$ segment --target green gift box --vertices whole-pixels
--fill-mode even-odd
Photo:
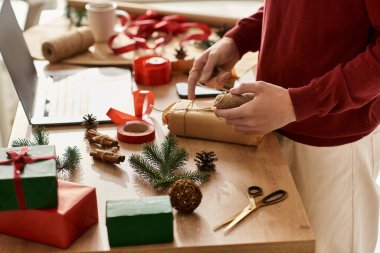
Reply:
[[[58,202],[57,191],[56,165],[55,154],[55,146],[35,146],[15,148],[4,148],[0,149],[0,210],[37,209],[53,208],[57,207]]]
[[[156,196],[152,197],[145,197],[137,199],[121,200],[107,201],[106,206],[106,222],[110,247],[117,246],[121,246],[145,244],[172,242],[173,240],[173,214],[169,196]]]

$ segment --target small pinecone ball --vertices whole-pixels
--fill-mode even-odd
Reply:
[[[199,170],[207,171],[211,171],[215,169],[215,163],[218,159],[213,151],[208,152],[206,151],[202,151],[198,153],[196,153],[196,158],[193,160],[196,162],[196,166],[197,166]]]
[[[202,197],[202,193],[198,185],[190,180],[185,179],[181,179],[174,182],[171,186],[168,192],[171,202],[172,206],[180,212],[186,213],[190,213],[194,211],[198,207],[201,202]]]

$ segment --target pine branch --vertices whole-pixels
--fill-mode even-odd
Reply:
[[[177,150],[173,152],[173,153],[166,162],[165,164],[166,166],[165,170],[167,174],[168,173],[172,172],[177,169],[181,169],[189,159],[189,155],[187,151],[183,148],[177,148]]]
[[[162,145],[161,150],[161,151],[163,154],[164,161],[166,161],[171,158],[170,157],[174,149],[175,150],[177,147],[176,139],[175,135],[169,134],[171,135],[168,135]]]
[[[48,145],[49,143],[49,135],[45,127],[41,126],[34,126],[32,132],[33,137],[33,141],[34,145]]]
[[[142,177],[148,181],[153,183],[154,179],[155,178],[159,178],[160,176],[159,172],[143,158],[143,156],[135,154],[132,154],[129,158],[129,163],[131,166],[135,171],[137,173]]]
[[[75,169],[79,167],[80,163],[80,161],[82,158],[79,150],[78,147],[74,146],[75,147],[67,147],[63,155],[63,158],[57,157],[56,161],[57,165],[57,171],[60,172],[64,171],[70,173],[74,171]]]
[[[177,180],[180,179],[189,179],[195,182],[201,183],[207,181],[209,176],[207,172],[199,171],[182,171],[185,162],[189,159],[189,155],[186,149],[178,147],[175,136],[170,134],[161,145],[160,147],[154,144],[148,144],[143,146],[142,155],[134,154],[129,157],[129,164],[140,177],[145,181],[149,183],[156,188],[163,188],[169,186]]]
[[[143,148],[143,154],[147,159],[150,162],[156,166],[159,166],[165,162],[164,158],[162,157],[162,153],[160,149],[156,145],[152,144],[145,144]]]
[[[32,146],[35,144],[32,141],[25,139],[18,138],[18,139],[12,141],[11,146],[14,147]]]
[[[75,147],[68,147],[65,149],[65,153],[63,155],[63,166],[68,170],[72,170],[76,168],[80,165],[81,155],[79,150],[78,147],[74,146]]]

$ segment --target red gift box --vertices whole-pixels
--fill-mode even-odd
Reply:
[[[0,233],[2,233],[17,237],[42,243],[61,248],[67,248],[90,227],[98,222],[98,217],[96,193],[95,188],[69,182],[58,180],[58,207],[50,209],[30,210],[4,211],[0,213]]]

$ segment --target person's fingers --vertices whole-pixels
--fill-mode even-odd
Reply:
[[[246,115],[246,111],[241,109],[243,108],[241,107],[235,107],[237,108],[227,109],[216,109],[215,111],[215,115],[220,118],[225,118],[223,119],[229,120],[241,118],[244,118]]]
[[[188,82],[188,99],[195,99],[195,90],[196,84],[197,84],[202,72],[202,70],[208,57],[208,52],[206,52],[199,58],[195,61],[192,68],[189,73]]]
[[[208,58],[204,67],[203,68],[201,76],[199,80],[199,81],[203,83],[207,81],[211,78],[215,67],[216,67],[217,63],[217,54],[213,52],[210,52],[208,56]]]
[[[198,80],[200,76],[201,70],[195,69],[189,73],[188,82],[188,99],[192,100],[195,99],[195,88]]]
[[[237,87],[230,89],[231,94],[237,95],[245,93],[253,93],[258,94],[259,90],[259,82],[255,82],[253,83],[243,83]]]
[[[228,125],[241,126],[248,126],[252,125],[250,121],[251,121],[250,119],[243,117],[245,118],[238,118],[230,119],[226,120],[226,122]]]
[[[219,85],[226,83],[227,81],[231,79],[232,75],[230,71],[225,71],[223,72],[217,76],[216,81]]]
[[[259,131],[256,130],[250,127],[246,126],[234,126],[232,127],[234,131],[249,135],[252,134],[259,134]]]

